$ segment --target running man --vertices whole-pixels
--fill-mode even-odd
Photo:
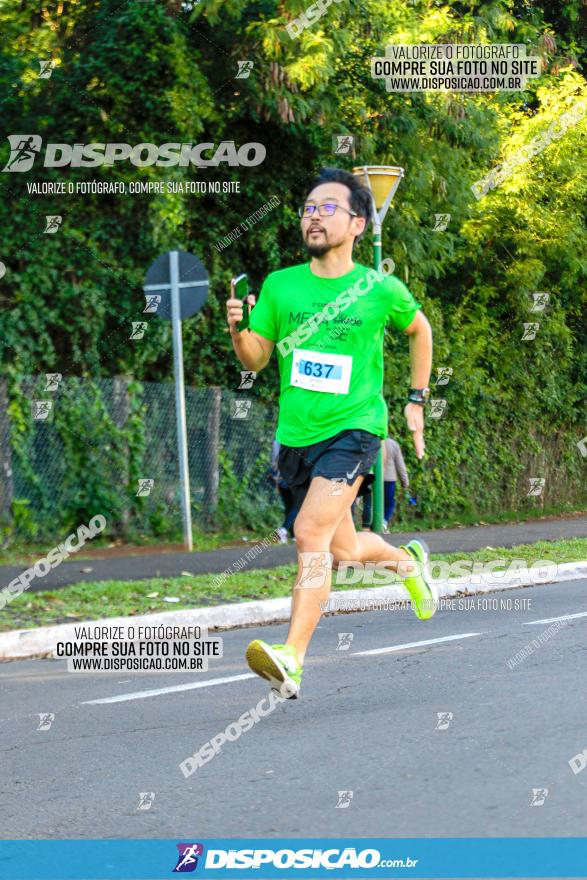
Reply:
[[[243,301],[231,297],[227,302],[227,319],[235,352],[244,369],[259,372],[267,365],[276,346],[280,376],[280,394],[277,438],[280,442],[279,471],[292,490],[299,511],[294,526],[298,556],[298,573],[292,596],[292,612],[286,644],[273,646],[257,639],[250,643],[245,654],[250,668],[271,683],[271,687],[289,699],[298,695],[306,652],[330,593],[332,568],[344,561],[383,562],[403,579],[417,617],[428,620],[435,612],[437,596],[425,578],[426,548],[416,539],[397,549],[379,535],[367,532],[357,534],[351,512],[352,502],[374,478],[370,472],[387,431],[387,408],[382,395],[384,329],[387,322],[410,337],[411,383],[405,413],[418,458],[424,457],[423,418],[432,363],[432,337],[430,325],[406,286],[391,274],[386,276],[352,261],[353,244],[362,237],[372,216],[372,197],[358,179],[347,171],[331,168],[321,170],[299,210],[303,240],[311,261],[271,273],[264,282],[257,305],[251,311],[249,328],[239,332],[237,326],[243,317]]]

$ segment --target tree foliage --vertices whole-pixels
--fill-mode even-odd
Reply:
[[[587,96],[579,51],[585,46],[585,7],[581,1],[475,0],[371,0],[335,3],[296,39],[289,38],[285,25],[304,11],[306,0],[204,0],[194,3],[171,0],[63,0],[57,4],[13,0],[0,10],[5,41],[0,60],[2,115],[5,133],[36,132],[48,143],[262,142],[268,150],[264,164],[247,169],[136,168],[128,163],[93,169],[34,168],[29,174],[1,174],[1,258],[8,270],[0,282],[0,359],[13,376],[53,371],[90,378],[126,374],[139,380],[166,381],[172,370],[170,326],[153,316],[142,341],[129,341],[131,321],[142,319],[144,271],[158,254],[174,246],[197,253],[210,271],[211,291],[205,310],[184,325],[185,368],[189,385],[236,388],[239,369],[223,322],[229,277],[246,270],[257,289],[268,272],[304,259],[295,210],[311,177],[323,164],[395,164],[406,173],[384,227],[384,254],[394,259],[397,273],[422,303],[435,331],[435,366],[453,367],[451,382],[434,393],[448,400],[447,415],[429,423],[427,466],[416,466],[425,512],[494,511],[504,505],[524,507],[528,476],[546,476],[545,497],[554,503],[580,501],[583,461],[575,446],[583,435],[587,381],[585,286],[587,153],[584,121],[574,126],[477,202],[470,186]],[[522,43],[542,60],[544,73],[521,93],[473,94],[392,94],[370,76],[370,59],[397,43],[462,42]],[[240,194],[31,196],[26,183],[92,179],[103,180],[240,180]],[[409,445],[400,410],[409,378],[406,339],[387,334],[385,386],[395,435]],[[217,242],[274,195],[282,204],[221,253]],[[258,378],[252,393],[269,404],[278,400],[275,362]],[[334,156],[333,136],[352,133],[359,143],[354,157]],[[531,293],[549,291],[549,306],[538,316],[530,314]],[[63,226],[55,236],[43,233],[46,214],[62,214]],[[535,341],[522,341],[524,321],[541,323]],[[254,62],[249,78],[235,79],[239,59]],[[446,232],[433,231],[436,213],[451,214]],[[56,64],[50,78],[39,78],[39,61],[50,59]],[[371,262],[368,238],[357,248],[357,260]]]

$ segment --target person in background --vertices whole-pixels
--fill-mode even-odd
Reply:
[[[365,489],[362,499],[361,526],[361,531],[371,531],[372,521],[372,510],[373,488],[373,483],[371,482]],[[352,511],[354,512],[358,504],[358,499],[355,499],[352,506]],[[385,456],[384,440],[382,442],[383,455]]]
[[[384,528],[386,529],[393,516],[395,508],[395,497],[396,483],[399,478],[404,489],[409,490],[409,478],[399,442],[389,437],[384,442]],[[415,497],[410,494],[409,499],[410,504],[416,505]]]
[[[272,457],[270,469],[270,478],[272,482],[278,490],[283,503],[285,512],[283,525],[280,528],[276,529],[276,533],[279,537],[281,543],[288,543],[289,537],[293,537],[293,525],[298,511],[294,502],[293,493],[281,476],[278,469],[278,460],[280,448],[280,444],[277,440],[273,440]]]

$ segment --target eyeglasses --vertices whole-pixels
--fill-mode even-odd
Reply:
[[[358,214],[337,204],[329,203],[319,205],[307,204],[297,210],[300,218],[312,218],[317,210],[320,217],[324,217],[333,216],[337,209],[341,209],[353,216],[358,216]]]

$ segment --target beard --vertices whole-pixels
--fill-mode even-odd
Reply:
[[[320,258],[330,251],[332,247],[329,243],[325,242],[321,244],[311,244],[306,241],[306,248],[308,253],[311,257]]]
[[[325,231],[322,231],[323,239],[322,241],[313,243],[309,239],[307,235],[304,241],[308,253],[311,257],[320,258],[330,251],[335,245],[329,243]]]

